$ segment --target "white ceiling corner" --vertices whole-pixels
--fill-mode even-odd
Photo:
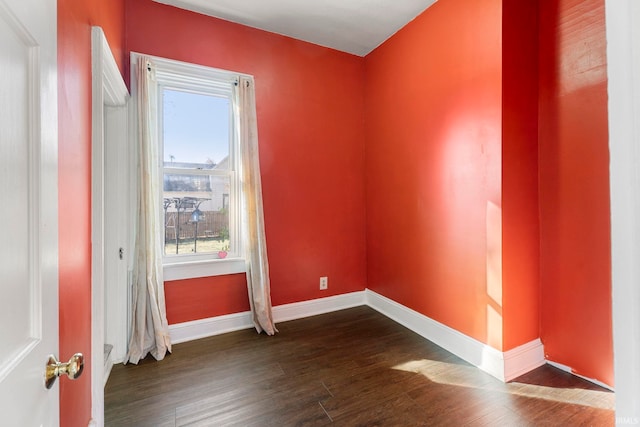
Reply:
[[[437,0],[255,0],[153,0],[166,4],[275,33],[364,57]]]

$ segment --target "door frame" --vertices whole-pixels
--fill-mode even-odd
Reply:
[[[616,425],[640,423],[640,367],[637,362],[640,358],[640,290],[637,286],[640,280],[640,225],[640,147],[640,67],[640,5],[636,0],[606,0],[605,5],[607,46],[610,171],[612,293],[612,311],[615,388],[616,392]]]
[[[98,27],[92,27],[91,33],[92,43],[92,205],[92,304],[91,373],[92,385],[91,389],[92,415],[91,425],[104,426],[104,386],[105,288],[105,273],[107,268],[111,268],[105,261],[105,236],[105,144],[108,131],[115,132],[126,141],[128,134],[126,126],[128,112],[127,105],[129,94],[102,29]],[[126,326],[126,313],[120,313]],[[124,283],[122,293],[126,296],[126,283]],[[126,341],[126,328],[124,338]]]

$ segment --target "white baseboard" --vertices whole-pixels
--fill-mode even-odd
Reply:
[[[574,372],[572,368],[566,365],[551,361],[547,359],[546,363],[556,368],[576,376],[593,383],[601,387],[605,388],[614,392],[614,388],[598,380],[583,376],[578,374]]]
[[[317,315],[354,307],[365,305],[365,291],[359,291],[350,293],[311,300],[275,306],[272,311],[275,323],[298,319]]]
[[[539,338],[533,341],[506,352],[499,351],[481,342],[402,305],[377,293],[366,289],[366,301],[368,305],[381,313],[434,343],[502,381],[508,381],[531,370],[545,363],[543,348]]]
[[[504,381],[510,381],[528,372],[545,364],[544,346],[539,338],[534,340],[503,353],[504,363]]]
[[[254,327],[250,312],[243,312],[169,325],[171,342],[176,344],[202,338]],[[274,306],[272,310],[274,322],[277,323],[326,313],[362,305],[365,303],[365,291],[351,293],[295,303]]]
[[[172,343],[176,344],[184,342],[235,331],[253,327],[250,311],[232,314],[203,319],[175,324],[169,326],[169,330]]]
[[[104,372],[103,387],[105,387],[107,383],[109,377],[114,364],[113,360],[111,359],[111,355],[109,355],[107,360],[105,361],[104,368]]]
[[[537,339],[509,351],[502,352],[383,296],[367,289],[367,290],[312,300],[274,306],[272,311],[275,323],[298,319],[363,305],[367,305],[393,320],[502,381],[509,381],[544,364],[545,360],[542,342]],[[251,329],[253,325],[250,312],[244,312],[176,324],[169,326],[172,343],[179,343],[244,329]]]

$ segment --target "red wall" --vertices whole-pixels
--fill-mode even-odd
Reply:
[[[507,351],[539,337],[540,313],[540,270],[538,191],[538,70],[537,1],[502,0],[503,14],[502,22],[503,30],[502,46],[503,62],[502,101],[502,242],[503,321],[503,350]]]
[[[534,11],[511,0],[440,0],[365,59],[158,4],[148,0],[126,1],[126,50],[123,1],[58,0],[59,58],[60,357],[65,360],[78,350],[86,354],[88,366],[77,382],[61,381],[61,406],[76,409],[61,411],[61,426],[85,426],[90,418],[90,158],[90,24],[102,25],[121,68],[127,68],[129,50],[253,74],[256,79],[265,215],[274,305],[360,290],[365,286],[495,347],[507,350],[536,335],[537,318],[548,358],[572,367],[579,373],[612,384],[609,209],[604,14],[602,0],[540,2],[539,40],[531,39]],[[168,319],[174,323],[248,310],[243,275],[233,275],[166,283]],[[534,87],[539,82],[539,127],[532,126]],[[496,293],[490,270],[501,266],[500,292]],[[329,275],[329,291],[318,291],[318,276]],[[536,264],[539,260],[541,298],[536,306]],[[538,41],[539,76],[532,54]],[[540,171],[537,185],[531,177],[535,168]]]
[[[514,0],[477,1],[446,0],[438,2],[367,57],[365,72],[368,288],[505,352],[541,336],[549,359],[567,365],[579,373],[612,385],[613,378],[611,310],[606,67],[603,1],[568,1],[522,2]]]
[[[362,290],[366,283],[364,178],[363,59],[355,56],[145,0],[127,1],[127,50],[251,74],[255,77],[265,220],[270,271],[272,303],[276,305]],[[219,277],[168,283],[165,288],[169,323],[248,309],[238,301],[247,298],[247,288],[239,285],[238,279]],[[329,276],[329,291],[319,291],[319,276]]]
[[[501,238],[501,151],[502,115],[501,0],[449,0],[437,2],[372,53],[366,57],[366,99],[367,265],[368,288],[483,342],[489,342],[498,349],[502,347],[501,285],[488,290],[487,263],[495,265],[494,252],[488,249],[489,242],[496,242],[499,250]]]
[[[84,0],[58,0],[58,9],[59,181],[59,359],[65,361],[78,351],[85,355],[85,367],[82,377],[73,382],[63,380],[59,382],[61,390],[60,403],[60,425],[65,426],[87,426],[91,416],[91,203],[91,25],[102,26],[119,63],[123,65],[124,37],[124,0],[108,0],[88,2]]]
[[[548,359],[570,366],[578,373],[613,385],[611,302],[609,175],[605,22],[604,0],[556,0],[541,2],[540,15],[540,133],[539,141],[540,173],[541,291],[541,333]]]
[[[167,317],[169,324],[181,323],[197,319],[202,319],[234,313],[245,312],[250,310],[246,280],[244,274],[235,274],[215,277],[208,277],[186,280],[165,282],[165,300],[171,302],[167,304]]]

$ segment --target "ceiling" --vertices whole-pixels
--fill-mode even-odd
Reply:
[[[437,0],[153,0],[155,1],[268,31],[364,57]]]

